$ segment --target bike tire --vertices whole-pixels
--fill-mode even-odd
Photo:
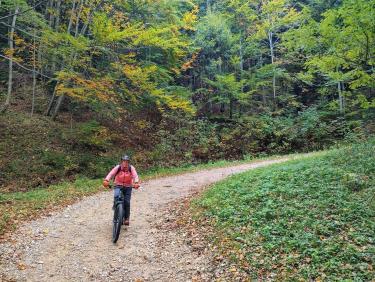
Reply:
[[[115,212],[113,224],[113,231],[112,242],[115,243],[116,243],[119,237],[120,232],[124,215],[124,209],[123,204],[118,204],[116,207]]]

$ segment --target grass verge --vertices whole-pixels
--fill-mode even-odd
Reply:
[[[194,219],[201,227],[206,226],[214,229],[207,237],[234,263],[248,273],[249,279],[303,280],[370,281],[375,279],[374,265],[375,261],[375,140],[366,143],[334,150],[299,160],[257,169],[233,176],[213,186],[198,199],[194,201],[191,210],[194,214]]]

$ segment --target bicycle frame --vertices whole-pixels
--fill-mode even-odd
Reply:
[[[115,199],[114,204],[113,228],[112,241],[114,243],[116,243],[119,237],[120,232],[124,217],[124,213],[125,201],[124,189],[128,188],[126,187],[120,187],[120,192],[117,198]]]
[[[119,204],[123,204],[123,208],[125,206],[125,202],[124,189],[128,188],[132,188],[132,186],[128,186],[130,187],[122,187],[121,186],[119,195],[114,201],[114,209],[116,212],[116,209]],[[114,214],[114,218],[116,215],[117,214]]]

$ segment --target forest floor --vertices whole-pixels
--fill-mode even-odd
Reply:
[[[219,277],[224,270],[219,269],[214,264],[212,250],[202,242],[200,247],[192,243],[193,238],[188,238],[189,233],[182,230],[175,223],[176,219],[173,210],[183,199],[203,190],[207,186],[232,174],[289,160],[290,156],[274,160],[266,160],[220,168],[209,169],[196,172],[150,180],[144,183],[141,191],[133,191],[130,227],[123,227],[117,244],[111,243],[112,229],[112,191],[106,191],[86,198],[59,211],[52,212],[49,215],[22,225],[8,240],[0,244],[0,280],[5,281],[186,281],[208,281]],[[227,266],[222,262],[222,268]]]

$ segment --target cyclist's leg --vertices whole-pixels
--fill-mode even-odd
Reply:
[[[120,194],[120,187],[116,186],[115,185],[114,192],[114,198],[113,209],[115,206],[116,200],[119,198]]]
[[[132,189],[133,188],[129,187],[124,190],[124,207],[125,211],[124,216],[125,214],[125,219],[128,220],[130,216],[130,205]]]

